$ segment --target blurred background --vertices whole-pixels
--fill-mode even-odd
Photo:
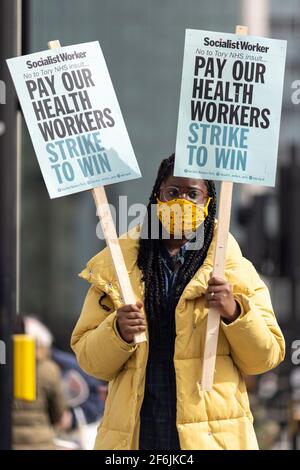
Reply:
[[[250,259],[270,287],[274,308],[287,342],[286,361],[273,372],[247,379],[261,448],[290,449],[300,448],[299,428],[300,410],[300,356],[296,351],[300,346],[300,214],[297,209],[300,198],[300,131],[300,106],[292,96],[300,76],[300,2],[296,0],[163,0],[51,0],[1,0],[0,5],[0,81],[6,84],[6,104],[0,103],[0,149],[2,182],[0,203],[1,245],[1,292],[0,339],[5,340],[11,328],[15,312],[37,316],[52,332],[55,347],[68,353],[71,332],[79,315],[88,286],[77,276],[90,258],[105,246],[96,236],[97,219],[93,199],[88,191],[50,201],[18,104],[5,62],[6,58],[47,49],[47,41],[57,39],[64,45],[98,40],[104,54],[143,178],[107,187],[109,201],[116,205],[120,194],[128,195],[128,205],[136,202],[147,203],[160,161],[174,152],[177,123],[185,28],[233,32],[237,24],[248,25],[249,34],[288,40],[276,188],[270,188],[235,184],[232,214],[231,231],[238,240],[246,257]],[[12,382],[11,374],[5,365],[0,365],[0,425],[7,425],[10,419],[7,403],[11,398],[8,389],[1,386]],[[6,362],[11,358],[11,343],[6,340]],[[9,446],[9,437],[3,436],[1,446]]]

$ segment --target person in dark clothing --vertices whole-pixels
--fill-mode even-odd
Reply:
[[[54,437],[55,439],[55,427],[60,426],[62,422],[67,422],[68,413],[64,394],[61,383],[61,375],[60,370],[56,363],[51,359],[51,352],[52,336],[49,330],[39,321],[35,318],[28,316],[18,320],[18,332],[27,334],[33,336],[36,341],[36,349],[37,367],[36,371],[37,379],[37,395],[35,401],[14,400],[12,412],[13,448],[16,450],[55,450]]]
[[[100,420],[103,414],[105,401],[105,393],[103,397],[103,389],[107,389],[107,384],[105,381],[99,380],[85,373],[79,366],[74,355],[56,348],[52,348],[51,354],[53,359],[60,367],[62,374],[65,392],[67,396],[69,408],[72,414],[72,428],[76,427],[77,423],[77,419],[75,409],[80,407],[84,414],[84,419],[86,424],[93,423]]]

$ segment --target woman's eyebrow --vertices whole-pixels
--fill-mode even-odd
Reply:
[[[199,190],[203,192],[207,191],[207,188],[203,189],[198,186],[194,185],[183,186],[179,186],[175,184],[170,184],[166,186],[170,186],[176,189],[194,189]]]
[[[181,188],[186,189],[184,188],[189,189],[194,189],[199,190],[203,192],[206,191],[198,186],[191,185],[189,186],[185,186],[179,187],[175,186],[179,189]]]

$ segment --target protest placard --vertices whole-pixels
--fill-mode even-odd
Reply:
[[[187,30],[186,33],[176,145],[175,176],[206,179],[222,180],[221,187],[213,271],[213,276],[224,277],[225,271],[226,253],[230,219],[233,182],[267,185],[273,186],[275,182],[281,110],[286,48],[286,41],[250,36],[246,36],[248,31],[246,26],[236,26],[236,35],[209,31]],[[216,309],[210,309],[208,314],[200,384],[203,391],[212,391],[219,331],[220,315]]]
[[[140,172],[102,52],[98,42],[89,42],[45,51],[9,59],[7,61],[18,95],[39,163],[50,197],[55,198],[100,186],[141,177]]]
[[[252,36],[242,36],[231,34],[207,31],[187,30],[186,35],[176,147],[176,161],[174,175],[181,176],[274,186],[275,181],[283,85],[286,50],[286,41]]]
[[[69,46],[61,48],[59,40],[48,42],[49,50],[7,60],[41,169],[50,197],[53,198],[91,189],[105,238],[112,257],[113,264],[119,284],[123,303],[128,304],[135,304],[136,300],[130,281],[103,185],[134,179],[141,176],[140,172],[100,46],[98,42],[93,42]],[[147,340],[144,332],[134,335],[134,343],[140,343]]]

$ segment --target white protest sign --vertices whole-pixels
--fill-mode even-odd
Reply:
[[[185,44],[176,147],[176,158],[174,175],[178,176],[274,186],[275,181],[286,50],[286,41],[252,36],[196,30],[186,30]]]
[[[39,163],[50,197],[55,198],[109,184],[134,179],[141,176],[140,172],[102,52],[98,42],[89,42],[36,53],[7,60]]]

